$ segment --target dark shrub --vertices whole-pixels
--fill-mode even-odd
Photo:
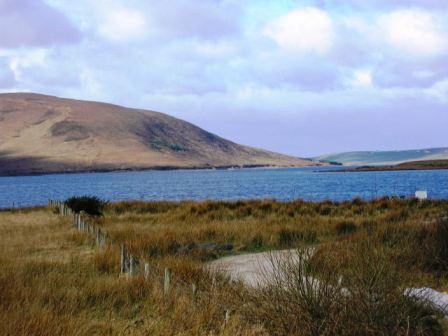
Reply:
[[[419,248],[423,265],[429,270],[435,272],[444,274],[448,274],[448,220],[444,219],[445,220],[440,220],[435,223],[424,226],[420,231],[417,245]]]
[[[357,231],[357,227],[355,223],[348,221],[344,221],[337,224],[336,225],[336,231],[338,235],[344,235],[353,233]]]
[[[259,249],[263,247],[264,243],[264,240],[262,235],[261,234],[257,234],[253,236],[250,243],[251,247],[251,248],[255,249]]]
[[[87,214],[93,216],[102,216],[105,205],[108,203],[95,196],[75,196],[67,199],[65,203],[70,209],[76,213],[83,211]]]
[[[290,247],[297,239],[297,232],[289,229],[283,228],[278,233],[278,244],[283,247]]]

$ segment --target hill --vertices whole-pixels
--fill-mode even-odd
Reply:
[[[388,171],[411,170],[443,170],[448,169],[448,160],[424,160],[422,161],[410,161],[395,165],[381,166],[361,166],[353,168],[346,169],[342,169],[327,171],[325,172],[355,172],[378,171]]]
[[[240,145],[217,136],[189,123],[162,113],[147,110],[127,108],[110,104],[61,98],[31,93],[0,93],[0,175],[11,175],[68,172],[128,170],[194,168],[242,166],[248,167],[263,166],[289,166],[294,167],[312,165],[312,161],[288,156],[260,149]]]
[[[410,161],[435,160],[448,159],[448,148],[431,148],[427,149],[392,151],[359,151],[325,155],[313,158],[316,160],[327,162],[337,162],[346,165],[392,165]]]

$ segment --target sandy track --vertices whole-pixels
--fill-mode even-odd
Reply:
[[[276,260],[281,260],[284,258],[292,258],[298,260],[298,256],[295,250],[279,250],[274,251],[258,253],[239,255],[222,258],[214,261],[207,264],[207,268],[213,271],[218,271],[228,275],[233,281],[242,280],[246,285],[254,287],[261,287],[272,277],[274,270],[274,264]],[[440,292],[428,287],[420,288],[408,288],[404,290],[404,295],[414,296],[427,302],[439,309],[442,313],[448,317],[448,294]],[[313,250],[313,247],[308,248]]]
[[[222,258],[209,263],[207,266],[211,271],[219,271],[229,275],[232,280],[240,280],[250,286],[257,287],[264,284],[273,273],[273,265],[272,261],[278,260],[284,258],[298,258],[294,250],[277,250],[279,251],[274,251],[258,253],[239,255]]]

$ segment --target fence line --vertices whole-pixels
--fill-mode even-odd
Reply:
[[[156,278],[160,280],[164,294],[167,295],[172,291],[174,274],[170,268],[162,268],[150,263],[144,258],[140,259],[131,253],[125,244],[114,240],[103,230],[98,226],[87,222],[86,217],[83,213],[74,213],[64,202],[58,201],[50,200],[48,205],[57,207],[58,214],[64,217],[71,217],[73,220],[73,225],[76,230],[87,233],[95,238],[95,243],[99,248],[103,248],[108,242],[112,245],[119,245],[120,251],[120,276],[133,277],[140,275],[145,279]],[[210,295],[209,292],[198,290],[197,284],[193,283],[188,283],[180,277],[176,277],[176,282],[182,286],[176,286],[176,290],[180,290],[194,299],[199,295]],[[228,324],[232,310],[218,302],[217,304],[224,313],[223,323]],[[448,216],[442,216],[425,221],[426,225],[438,220],[448,220]],[[212,279],[213,289],[216,285],[216,279],[214,276]],[[155,271],[158,271],[161,275],[157,275]]]
[[[134,277],[140,274],[147,280],[152,276],[158,278],[162,281],[164,294],[168,295],[173,286],[173,273],[171,269],[166,267],[163,270],[157,266],[146,261],[141,262],[135,255],[131,254],[125,244],[120,243],[120,276]],[[73,218],[73,227],[79,231],[85,232],[95,237],[95,244],[100,248],[104,247],[108,241],[112,245],[116,245],[118,242],[114,240],[105,232],[99,227],[86,221],[84,213],[76,213],[69,208],[64,202],[52,200],[49,200],[49,205],[56,207],[60,216]],[[178,276],[176,279],[182,286],[176,288],[182,290],[187,294],[191,294],[193,298],[200,294],[209,294],[206,292],[198,290],[197,284],[193,283],[188,283]],[[225,311],[224,323],[227,324],[230,318],[230,309],[218,303],[218,306]],[[150,270],[162,272],[163,276],[159,276]],[[212,282],[216,282],[215,277]]]

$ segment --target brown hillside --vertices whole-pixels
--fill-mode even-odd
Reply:
[[[178,168],[195,168],[237,166],[304,166],[313,164],[312,161],[301,159],[240,145],[217,136],[189,123],[164,114],[152,111],[128,108],[109,104],[60,98],[30,93],[9,93],[0,95],[0,174],[22,174],[110,170]]]

